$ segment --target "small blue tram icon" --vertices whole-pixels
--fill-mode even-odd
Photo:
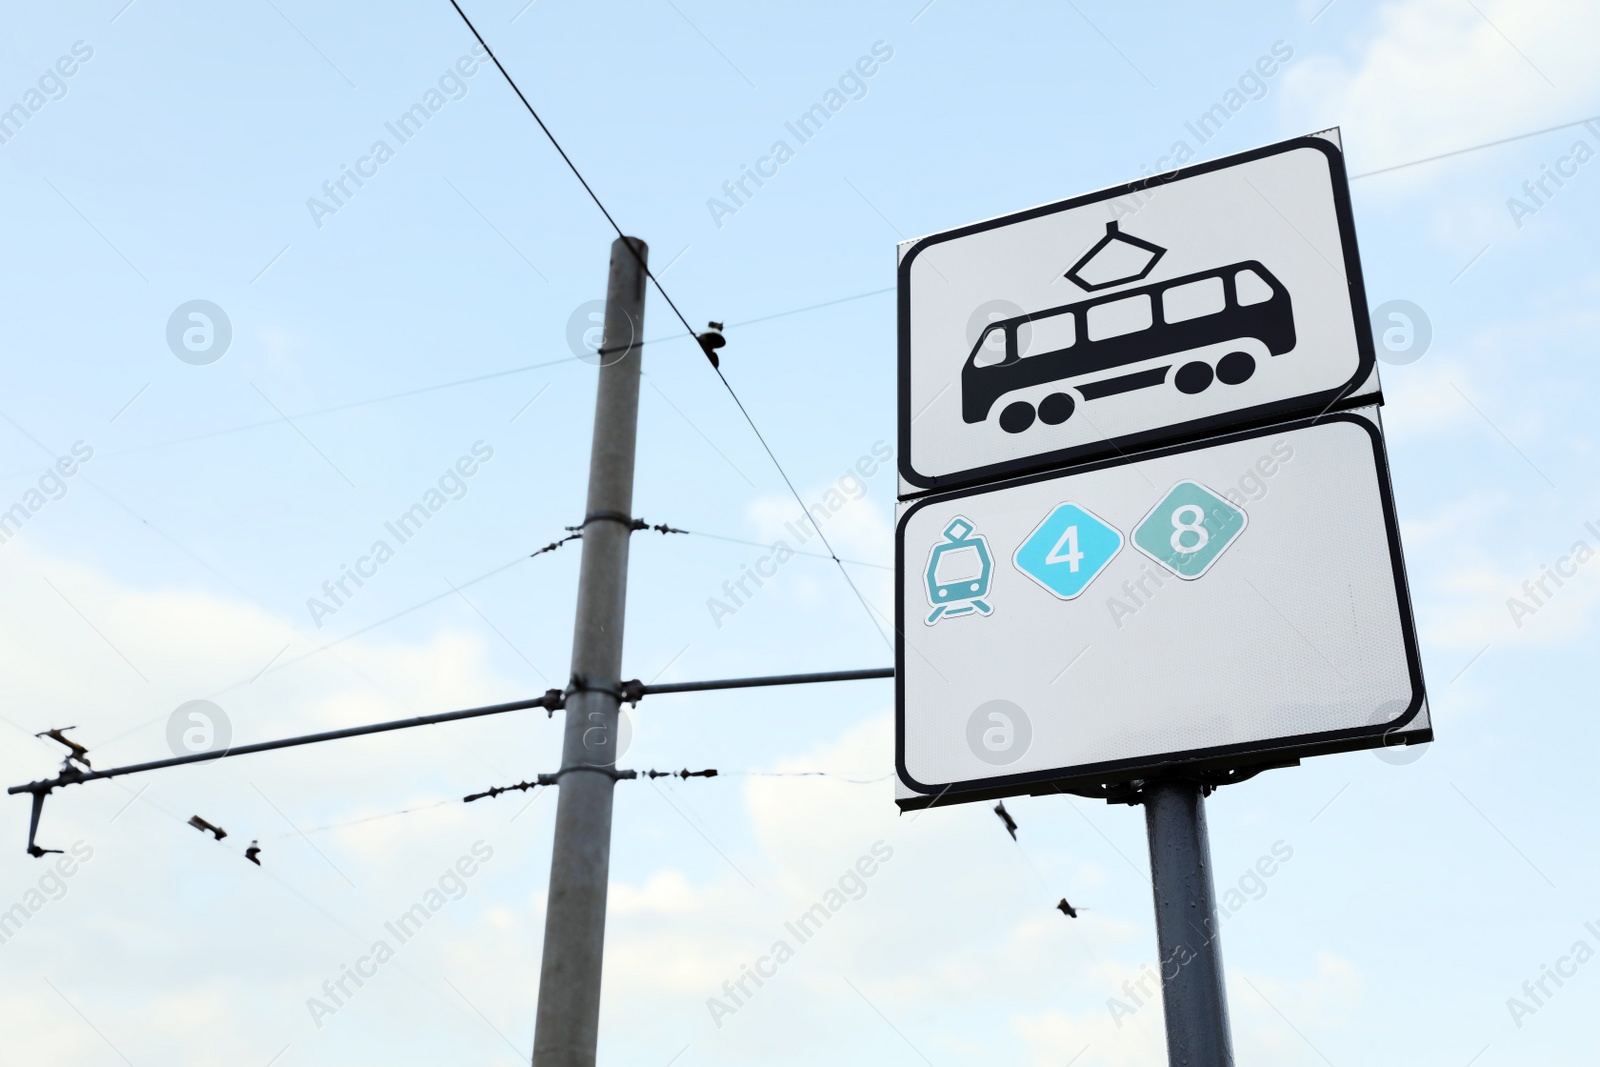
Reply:
[[[970,424],[985,422],[1002,396],[1036,386],[1075,379],[1036,402],[1018,398],[1001,409],[998,424],[1009,434],[1023,433],[1037,421],[1056,426],[1070,418],[1080,398],[1086,401],[1165,384],[1169,377],[1179,392],[1193,396],[1206,390],[1215,380],[1229,386],[1241,385],[1256,373],[1256,356],[1233,347],[1213,363],[1196,350],[1254,339],[1273,357],[1293,350],[1297,339],[1289,290],[1258,260],[1245,260],[1228,265],[990,323],[978,339],[961,373],[963,420]],[[1064,275],[1088,293],[1121,286],[1146,278],[1167,249],[1119,231],[1117,221],[1110,221],[1105,235]],[[1154,365],[1107,374],[1140,362]],[[1195,358],[1181,362],[1184,353],[1195,353]]]
[[[994,571],[993,560],[986,538],[974,532],[975,528],[971,521],[962,516],[955,516],[943,531],[943,539],[935,544],[930,551],[925,573],[929,603],[934,609],[924,622],[930,626],[942,619],[977,613],[985,616],[993,613],[993,608],[983,599],[988,597]]]

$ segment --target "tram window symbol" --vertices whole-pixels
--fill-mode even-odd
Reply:
[[[1207,347],[1255,341],[1274,357],[1293,351],[1297,339],[1291,297],[1286,287],[1258,260],[1243,261],[990,323],[978,339],[961,372],[962,416],[968,425],[987,421],[1003,396],[1056,381],[1064,384],[1037,403],[1019,398],[1001,408],[997,422],[1007,433],[1022,433],[1038,421],[1054,426],[1070,418],[1079,400],[1090,401],[1168,383],[1189,396],[1205,391],[1215,380],[1232,387],[1251,379],[1257,368],[1256,356],[1233,347],[1213,363],[1207,357],[1181,361],[1178,357]],[[1107,233],[1065,275],[1089,293],[1144,280],[1159,262],[1166,249],[1120,231],[1116,221],[1107,224]],[[1031,345],[1023,343],[1024,330],[1033,333]],[[1140,362],[1148,365],[1134,370],[1118,370]]]
[[[1146,330],[1152,325],[1152,306],[1149,294],[1137,294],[1116,300],[1099,304],[1088,309],[1086,316],[1088,338],[1092,343]]]
[[[983,575],[982,559],[976,547],[953,550],[941,556],[936,565],[936,580],[940,587],[952,586],[962,583],[974,583]],[[973,584],[971,590],[976,591],[977,586]]]
[[[1194,282],[1169,288],[1165,291],[1163,301],[1164,321],[1170,324],[1189,320],[1220,312],[1226,309],[1226,293],[1220,277],[1210,277]],[[1240,298],[1243,303],[1242,292]]]
[[[993,576],[993,559],[986,538],[976,533],[970,520],[958,515],[943,530],[943,539],[930,549],[925,575],[929,604],[934,610],[924,621],[930,626],[941,619],[973,614],[990,615],[994,609],[986,602]]]

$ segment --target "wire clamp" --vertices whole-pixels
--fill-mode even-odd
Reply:
[[[580,525],[563,527],[570,532],[575,532],[579,537],[588,523],[600,521],[612,521],[623,525],[630,531],[640,531],[653,530],[664,534],[686,534],[691,531],[672,527],[666,524],[649,524],[647,520],[630,516],[614,511],[600,511],[588,514]]]
[[[554,773],[537,775],[537,784],[543,786],[559,785],[561,777],[571,772],[591,772],[600,774],[610,778],[614,781],[636,779],[639,772],[632,770],[620,770],[610,766],[594,765],[573,765],[562,768]]]
[[[614,697],[620,705],[627,698],[623,689],[616,686],[609,686],[596,683],[575,672],[563,696],[568,700],[575,694],[586,692],[598,692]]]
[[[606,521],[616,522],[630,529],[637,529],[638,520],[622,512],[606,510],[589,513],[580,525],[565,527],[570,531],[581,531],[591,522]]]
[[[566,704],[567,692],[553,688],[548,689],[540,701],[547,711],[547,719],[552,718],[555,710],[564,709]]]

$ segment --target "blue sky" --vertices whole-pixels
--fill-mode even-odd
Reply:
[[[623,227],[650,242],[652,263],[691,322],[729,322],[724,370],[808,502],[894,434],[895,242],[1132,179],[1185,141],[1204,159],[1338,124],[1343,131],[1369,298],[1423,307],[1434,336],[1420,360],[1383,368],[1391,462],[1438,741],[1404,766],[1363,753],[1319,759],[1221,791],[1209,803],[1217,882],[1252,894],[1225,922],[1223,945],[1241,1063],[1584,1064],[1600,964],[1584,964],[1515,1020],[1506,1003],[1583,941],[1600,952],[1595,836],[1586,786],[1597,738],[1588,702],[1598,586],[1590,562],[1519,620],[1506,602],[1592,533],[1598,193],[1600,132],[1577,126],[1382,174],[1384,168],[1580,120],[1596,112],[1595,13],[1580,3],[1418,0],[1213,6],[828,4],[779,9],[679,0],[600,5],[495,0],[465,7]],[[41,104],[0,147],[10,226],[0,269],[0,508],[21,501],[74,442],[93,452],[0,549],[1,770],[8,784],[48,774],[58,757],[34,731],[73,724],[99,766],[162,757],[174,708],[211,699],[241,741],[516,698],[565,681],[578,547],[524,559],[581,519],[595,375],[567,342],[573,313],[602,295],[611,230],[496,72],[448,75],[473,42],[448,4],[12,4],[0,16],[0,106]],[[892,805],[891,687],[879,683],[655,699],[639,707],[628,765],[721,769],[719,779],[619,785],[601,1050],[602,1063],[1164,1063],[1158,1005],[1115,1020],[1107,1005],[1156,958],[1140,811],[1063,799],[1016,799],[1017,845],[982,805],[900,817]],[[51,797],[40,840],[93,851],[64,878],[23,855],[27,802],[0,805],[0,905],[35,912],[0,948],[0,1015],[14,1056],[71,1065],[521,1063],[530,1049],[554,797],[457,798],[556,768],[558,727],[535,712],[88,785]],[[879,665],[890,652],[831,563],[801,556],[720,627],[705,606],[797,510],[739,412],[653,292],[647,307],[636,514],[720,537],[637,535],[624,671],[665,680]],[[734,1016],[713,1021],[705,1004],[880,840],[893,854],[846,907]],[[493,457],[330,618],[313,619],[306,604],[477,445]],[[432,920],[329,1018],[306,1006],[479,841],[492,853]],[[889,610],[894,484],[879,472],[827,529],[868,599]],[[167,347],[168,317],[192,299],[222,307],[233,336],[220,360],[193,366]],[[1293,54],[1203,146],[1186,128],[1277,45]],[[818,135],[796,145],[785,129],[878,47],[876,69]],[[782,138],[795,153],[730,216],[707,205]],[[394,152],[330,215],[306,205],[382,139]],[[385,128],[433,89],[449,100],[403,145]],[[1525,212],[1507,204],[1564,159],[1571,175]],[[1258,886],[1247,873],[1280,842],[1293,854]],[[183,825],[196,812],[230,831],[220,844]],[[1088,909],[1071,923],[1050,908],[1062,894]]]

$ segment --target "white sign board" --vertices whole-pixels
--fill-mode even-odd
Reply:
[[[1116,782],[1159,768],[1236,766],[1432,738],[1376,407],[1363,408],[1043,474],[902,503],[897,528],[897,766],[903,792],[955,800],[1049,788],[1050,783]]]
[[[904,243],[899,262],[899,416],[902,496],[944,489],[1108,455],[1378,399],[1378,383],[1342,156],[1335,130]]]

